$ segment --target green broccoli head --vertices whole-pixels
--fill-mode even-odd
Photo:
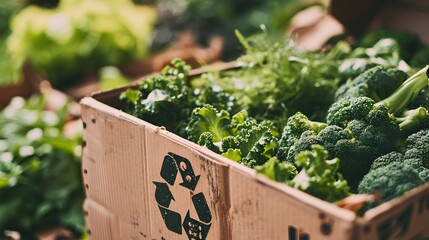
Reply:
[[[406,149],[405,154],[404,154],[406,159],[419,159],[422,161],[422,165],[426,168],[429,168],[429,129],[424,129],[407,137],[406,142],[405,140]]]
[[[429,180],[429,169],[425,168],[426,169],[422,169],[419,173],[419,177],[425,182],[428,182]]]
[[[323,144],[314,131],[309,130],[304,132],[303,132],[300,137],[288,150],[285,160],[288,162],[294,162],[296,157],[300,152],[308,150],[311,150],[312,145],[319,144],[319,145]],[[281,159],[279,160],[283,160],[285,159]]]
[[[301,152],[296,156],[295,163],[301,170],[289,184],[293,187],[301,190],[314,196],[325,200],[329,202],[335,202],[350,195],[349,186],[338,171],[340,162],[339,158],[328,160],[328,153],[322,145],[313,145],[310,150]]]
[[[305,115],[300,112],[298,112],[289,118],[283,131],[282,135],[279,141],[279,149],[277,155],[278,159],[285,159],[288,154],[289,149],[298,141],[302,133],[306,131],[311,131],[316,134],[326,127],[328,125],[325,123],[312,121],[308,119]]]
[[[372,194],[378,192],[381,196],[381,202],[385,202],[402,195],[408,191],[424,183],[417,172],[410,166],[402,162],[394,162],[392,163],[375,169],[370,171],[364,177],[360,183],[358,189],[358,193],[363,194]],[[380,203],[373,203],[370,207],[374,207]]]
[[[424,89],[428,87],[429,83],[428,74],[429,65],[428,65],[417,72],[413,75],[407,79],[390,95],[386,98],[381,101],[377,102],[376,105],[383,105],[387,107],[390,113],[397,114],[402,112],[405,108],[407,106],[416,99],[416,98]]]
[[[330,108],[329,107],[328,113],[326,119],[328,125],[336,125],[342,127],[346,127],[349,122],[355,119],[361,119],[365,118],[374,107],[375,101],[367,97],[360,97],[354,98],[347,99],[340,101],[334,102]]]
[[[379,113],[380,106],[386,107],[389,113],[397,114],[403,111],[407,105],[414,100],[419,93],[429,85],[427,73],[429,66],[427,66],[406,80],[391,94],[386,98],[381,101],[377,102],[368,97],[346,98],[333,103],[328,111],[327,118],[327,123],[330,125],[336,125],[344,127],[351,121],[355,119],[364,119],[374,108],[378,108],[375,113]],[[376,115],[385,118],[388,116]]]
[[[404,157],[403,154],[395,151],[388,153],[375,159],[371,166],[370,171],[374,170],[378,168],[386,166],[394,162],[402,162]]]
[[[376,66],[366,71],[358,76],[352,80],[347,81],[347,82],[339,87],[336,93],[335,100],[336,101],[349,98],[364,97],[362,96],[368,97],[376,101],[380,101],[388,96],[405,81],[409,77],[406,73],[395,68],[390,68],[386,69],[380,66]]]

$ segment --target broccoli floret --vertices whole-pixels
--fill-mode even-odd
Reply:
[[[396,117],[396,120],[402,132],[402,134],[407,136],[423,128],[425,128],[429,127],[429,115],[427,109],[423,107],[418,107],[420,108],[409,110],[404,111],[402,116],[400,117]]]
[[[328,160],[328,153],[322,145],[313,145],[310,150],[301,152],[296,156],[295,163],[301,170],[289,184],[295,188],[299,189],[314,196],[330,202],[334,202],[350,195],[349,186],[340,173],[338,172],[340,160],[336,158]]]
[[[329,153],[329,158],[334,158],[336,155],[337,151],[336,149],[338,145],[336,144],[342,141],[348,141],[352,139],[352,133],[348,130],[335,125],[329,125],[329,126],[319,132],[318,137],[323,144],[323,145]]]
[[[364,96],[369,97],[375,101],[380,101],[388,96],[405,81],[409,77],[406,73],[395,68],[385,69],[379,65],[368,70],[361,74],[357,77],[352,80],[347,81],[347,82],[339,87],[336,93],[335,100],[336,101],[343,99],[360,97]]]
[[[297,171],[295,167],[292,163],[285,162],[281,162],[275,157],[274,157],[270,159],[264,164],[259,166],[255,166],[255,170],[259,173],[260,173],[275,181],[280,182],[286,183],[287,181],[291,180],[297,175]]]
[[[425,168],[429,168],[429,129],[423,129],[418,132],[408,136],[405,142],[406,148],[406,150],[404,154],[406,159],[412,159],[414,158],[422,160],[422,164]]]
[[[428,182],[429,180],[429,169],[422,169],[419,173],[420,178],[425,182]]]
[[[419,93],[428,86],[428,75],[427,77],[428,66],[425,67],[402,83],[396,90],[386,98],[376,103],[375,101],[371,99],[358,97],[359,98],[347,98],[343,101],[336,101],[331,107],[328,112],[327,120],[328,124],[335,124],[339,123],[343,125],[349,120],[358,118],[362,116],[366,116],[367,112],[372,109],[372,105],[383,105],[387,107],[390,113],[400,113],[408,104],[414,100]]]
[[[395,92],[394,92],[386,98],[381,101],[377,102],[367,97],[348,98],[335,102],[328,111],[327,122],[330,125],[337,125],[343,127],[347,125],[349,121],[356,119],[364,119],[374,107],[383,106],[387,107],[389,113],[397,114],[403,111],[406,106],[425,88],[428,86],[428,75],[427,77],[428,66],[427,66],[409,78],[398,87]]]
[[[373,100],[367,97],[350,98],[334,103],[328,112],[327,120],[328,124],[334,124],[342,127],[353,135],[351,138],[338,141],[334,149],[329,152],[342,160],[340,170],[343,175],[348,181],[352,189],[355,189],[358,183],[363,176],[369,169],[374,159],[385,154],[395,150],[402,139],[402,135],[405,135],[417,130],[428,126],[429,122],[426,109],[420,108],[406,112],[404,117],[395,118],[390,112],[396,112],[408,105],[398,101],[403,97],[403,101],[411,101],[414,96],[404,91],[420,91],[428,81],[425,68],[417,74],[408,79],[388,98],[377,103]],[[412,89],[412,83],[416,84],[416,88]]]
[[[352,98],[336,102],[332,105],[328,111],[327,120],[328,125],[336,125],[342,127],[346,127],[348,123],[352,120],[357,119],[361,119],[365,118],[374,107],[375,101],[367,97],[360,97],[356,98]]]
[[[383,202],[385,202],[402,195],[408,191],[424,183],[417,172],[410,166],[402,162],[395,162],[372,170],[364,176],[358,187],[358,193],[363,194],[371,194],[379,192],[381,196],[381,202]],[[380,203],[380,202],[374,202],[368,207],[374,207]]]
[[[388,108],[390,113],[396,114],[401,112],[407,105],[415,99],[422,90],[428,87],[428,72],[429,66],[425,67],[413,75],[409,78],[393,93],[385,99],[377,103],[376,105],[383,105]]]
[[[321,130],[325,128],[327,125],[326,123],[318,122],[309,120],[305,115],[298,111],[297,113],[290,117],[287,122],[283,130],[282,136],[279,141],[279,147],[277,157],[281,160],[286,158],[288,154],[289,149],[298,141],[302,133],[306,131],[310,131],[316,134]],[[295,158],[293,156],[292,160]]]
[[[198,141],[197,144],[205,147],[217,153],[219,153],[221,152],[219,148],[213,141],[213,134],[209,132],[203,132],[200,136]]]
[[[319,145],[323,144],[319,138],[317,137],[317,133],[313,131],[309,130],[304,132],[303,132],[298,140],[289,148],[285,159],[286,159],[287,162],[294,162],[295,158],[299,153],[303,151],[310,150],[312,145],[319,144]]]
[[[395,151],[389,153],[379,157],[376,159],[374,161],[371,166],[370,171],[374,170],[378,168],[386,166],[394,162],[402,162],[404,158],[403,154]]]
[[[341,158],[340,171],[348,182],[352,190],[356,190],[359,182],[368,171],[374,159],[388,152],[395,150],[395,139],[400,138],[400,131],[399,126],[390,116],[385,106],[376,106],[369,110],[366,116],[361,119],[356,119],[349,122],[345,128],[335,125],[331,125],[323,129],[319,133],[309,130],[301,134],[300,138],[294,142],[287,152],[286,158],[280,158],[281,155],[277,155],[280,160],[292,161],[300,151],[310,150],[312,144],[321,144],[328,150],[330,159],[336,157]]]
[[[403,139],[401,127],[405,130],[419,128],[424,126],[420,120],[426,118],[425,112],[421,113],[420,109],[406,112],[407,116],[402,118],[396,118],[392,115],[399,112],[413,100],[417,93],[428,85],[428,80],[427,73],[428,67],[426,67],[409,78],[395,91],[389,96],[380,102],[376,102],[372,99],[368,97],[347,98],[334,103],[328,112],[327,121],[328,125],[336,125],[336,127],[325,128],[318,133],[310,130],[303,132],[297,141],[295,136],[290,137],[292,143],[287,150],[287,155],[286,160],[291,161],[299,152],[307,150],[313,144],[320,144],[329,148],[329,157],[337,157],[341,159],[339,170],[344,177],[348,182],[353,191],[357,189],[358,185],[362,178],[369,170],[374,160],[379,157],[387,153],[397,150],[398,143]],[[281,161],[281,155],[277,155]]]
[[[236,128],[238,133],[235,138],[235,141],[239,148],[242,157],[241,162],[243,164],[250,167],[263,164],[274,155],[274,152],[277,146],[277,138],[274,137],[270,129],[267,127],[259,124],[254,121],[246,121],[245,123],[241,124]]]
[[[228,112],[224,110],[218,110],[209,104],[202,107],[196,108],[193,110],[191,118],[186,129],[189,140],[193,141],[197,140],[199,144],[208,148],[230,159],[251,167],[263,164],[269,159],[274,156],[277,145],[277,139],[274,135],[272,129],[265,124],[261,124],[248,116],[247,112],[243,111],[236,114],[231,118]]]

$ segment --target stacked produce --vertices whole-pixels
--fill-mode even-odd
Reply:
[[[272,179],[281,182],[330,202],[336,202],[352,194],[372,194],[379,191],[381,198],[366,204],[364,211],[403,194],[429,180],[429,123],[427,90],[429,86],[428,71],[429,65],[417,70],[403,60],[402,47],[395,39],[382,38],[370,47],[359,46],[353,47],[345,42],[338,42],[329,51],[317,52],[308,52],[295,47],[293,41],[280,42],[261,35],[247,39],[237,34],[248,53],[237,60],[245,66],[239,69],[210,73],[189,81],[189,67],[182,61],[176,60],[159,74],[150,77],[141,83],[138,89],[130,89],[122,93],[121,98],[125,104],[124,110],[138,117],[175,133],[232,160],[252,168]]]
[[[75,136],[66,136],[63,132],[63,128],[67,119],[68,113],[67,105],[57,111],[46,110],[47,103],[45,97],[41,96],[25,100],[19,97],[14,98],[10,104],[0,114],[0,239],[5,239],[3,235],[5,230],[20,232],[21,239],[36,239],[35,233],[54,227],[64,227],[70,229],[78,236],[84,232],[82,206],[84,197],[80,166],[81,138],[80,133],[75,133]]]

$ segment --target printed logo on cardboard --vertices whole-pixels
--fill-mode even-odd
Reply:
[[[164,158],[160,174],[165,181],[166,182],[152,182],[156,185],[155,198],[157,203],[162,217],[167,228],[171,231],[178,234],[182,235],[182,229],[184,230],[189,239],[206,239],[211,226],[212,214],[203,193],[190,194],[193,205],[197,213],[197,218],[190,216],[190,210],[188,210],[186,215],[183,219],[180,214],[169,208],[172,200],[175,201],[174,197],[170,190],[170,187],[182,187],[187,189],[193,193],[198,183],[200,176],[196,176],[189,160],[170,151]],[[182,180],[178,185],[174,186],[176,177],[179,172]]]

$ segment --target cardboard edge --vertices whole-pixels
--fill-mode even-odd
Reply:
[[[413,189],[408,192],[404,195],[391,200],[380,205],[372,209],[367,211],[362,218],[366,221],[370,221],[376,219],[384,214],[390,209],[396,208],[397,207],[409,202],[407,201],[427,192],[429,192],[429,183],[426,183]]]

